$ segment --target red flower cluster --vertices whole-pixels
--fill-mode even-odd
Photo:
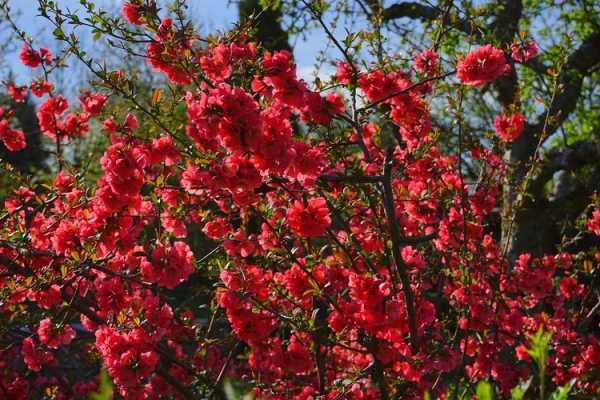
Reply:
[[[585,269],[600,259],[591,247],[576,256],[566,253],[542,256],[523,254],[511,265],[488,227],[507,168],[488,143],[473,143],[470,156],[481,177],[476,186],[465,184],[458,156],[437,143],[438,134],[432,134],[429,101],[441,64],[432,49],[416,55],[412,72],[389,69],[360,70],[359,66],[341,62],[332,81],[340,91],[313,89],[299,77],[289,51],[264,52],[241,35],[221,38],[199,47],[189,29],[153,14],[151,2],[127,2],[122,14],[152,38],[147,48],[147,62],[178,86],[173,86],[172,115],[155,114],[169,99],[157,100],[137,116],[152,115],[150,122],[118,109],[101,124],[107,140],[95,185],[68,165],[43,185],[17,188],[6,199],[0,225],[0,312],[10,328],[0,332],[0,377],[0,393],[17,398],[36,397],[40,387],[59,398],[85,397],[94,388],[95,380],[57,373],[66,362],[94,372],[106,367],[122,398],[137,399],[208,397],[225,377],[252,384],[255,399],[379,399],[392,392],[419,399],[426,392],[442,399],[458,377],[469,387],[483,380],[493,382],[504,396],[516,385],[539,372],[528,353],[529,337],[541,328],[552,334],[546,373],[549,385],[561,385],[577,378],[576,390],[584,396],[595,392],[600,371],[600,345],[585,316],[593,312],[596,300],[586,294],[593,276]],[[55,141],[74,140],[86,132],[89,119],[104,114],[109,94],[85,92],[79,99],[83,112],[68,114],[69,102],[53,92],[51,83],[38,79],[29,85],[35,96],[49,95],[36,110],[41,131]],[[503,53],[488,44],[458,61],[458,79],[466,85],[480,86],[501,76],[508,68]],[[514,141],[526,123],[522,113],[497,116],[495,130],[504,141]],[[0,123],[0,136],[9,150],[24,148],[24,136],[9,128],[9,112]],[[52,59],[27,47],[22,57],[31,67]],[[587,229],[600,236],[600,211],[593,211]],[[348,92],[364,105],[354,114],[345,110]],[[107,87],[125,82],[124,72],[110,75]]]
[[[18,87],[13,84],[8,84],[7,87],[7,91],[8,95],[12,97],[15,102],[20,103],[24,102],[25,99],[27,94],[26,87],[22,86]]]
[[[50,65],[52,62],[52,55],[50,51],[46,48],[42,48],[38,51],[33,49],[32,47],[27,44],[24,44],[19,55],[21,62],[25,65],[32,68],[36,68],[42,64]]]
[[[430,49],[426,49],[415,56],[414,63],[414,67],[417,72],[422,73],[426,75],[432,75],[437,72],[438,64],[438,56],[436,52]]]
[[[234,44],[220,44],[209,49],[207,55],[200,57],[199,62],[202,69],[210,79],[216,82],[222,82],[230,76],[234,66],[245,60],[250,60],[256,58],[256,52],[254,44],[232,43]]]
[[[287,221],[290,228],[295,234],[306,238],[322,236],[331,223],[329,212],[324,198],[313,198],[308,201],[306,205],[299,201],[295,201],[291,207],[287,211]]]
[[[175,242],[172,246],[168,247],[159,245],[153,250],[151,259],[141,261],[140,268],[143,277],[148,281],[153,282],[170,289],[174,288],[179,284],[185,281],[194,270],[194,259],[193,254],[186,243],[182,242]]]
[[[56,349],[63,344],[68,345],[75,337],[75,332],[73,328],[68,325],[61,327],[55,327],[51,319],[47,318],[40,321],[37,332],[40,342],[51,348]]]
[[[339,82],[344,85],[349,85],[354,83],[356,79],[355,75],[359,69],[357,67],[347,63],[339,63],[337,67],[336,77]]]
[[[144,392],[140,383],[142,379],[149,377],[156,367],[158,361],[158,357],[149,344],[146,334],[141,330],[135,330],[128,334],[121,333],[110,328],[104,328],[96,331],[96,345],[101,354],[108,369],[116,384],[131,390],[129,391],[122,391],[123,394],[128,393],[133,396],[138,390]]]
[[[171,18],[164,18],[159,25],[157,33],[154,39],[147,47],[147,61],[155,70],[165,73],[170,81],[180,85],[190,84],[192,81],[191,77],[183,65],[191,61],[186,59],[184,54],[189,53],[191,46],[191,40],[184,35],[180,35],[173,26],[173,22]]]
[[[5,113],[4,109],[0,107],[0,117],[5,117],[0,120],[0,139],[3,143],[6,148],[10,151],[20,151],[26,148],[26,140],[25,135],[22,130],[17,130],[10,128],[10,122],[8,118],[12,117],[12,112]]]
[[[39,80],[32,80],[29,86],[29,87],[31,91],[35,96],[40,97],[44,96],[45,94],[49,94],[51,93],[53,89],[53,85],[49,82],[45,80],[41,79],[37,79]]]
[[[84,113],[79,114],[73,113],[69,113],[63,117],[63,115],[69,107],[69,103],[64,97],[60,96],[50,97],[38,108],[37,115],[39,125],[42,132],[51,139],[55,141],[63,140],[69,137],[80,137],[88,131],[88,122],[89,116]]]
[[[23,340],[22,345],[21,351],[23,355],[24,362],[30,370],[37,372],[41,371],[43,366],[49,364],[56,364],[56,359],[52,353],[40,347],[32,337],[28,337]]]

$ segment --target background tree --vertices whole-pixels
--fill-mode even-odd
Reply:
[[[266,48],[272,50],[283,50],[281,49],[291,50],[288,40],[288,33],[281,27],[281,22],[283,14],[280,6],[275,3],[271,5],[263,0],[242,0],[238,2],[239,20],[242,24],[250,22],[251,26],[255,29],[256,39]]]
[[[46,172],[47,166],[45,162],[48,157],[47,152],[42,143],[42,136],[37,123],[37,119],[35,115],[35,105],[33,99],[29,95],[21,101],[17,102],[10,96],[6,94],[2,94],[0,98],[0,107],[6,111],[12,110],[15,114],[16,123],[24,131],[27,142],[31,149],[31,154],[16,153],[8,151],[4,145],[0,143],[0,161],[7,162],[16,169],[15,173],[21,173],[25,172],[31,174],[37,173],[42,174]],[[16,37],[8,20],[0,16],[0,36],[4,38],[0,45],[0,76],[5,86],[12,82],[15,73],[7,61],[16,50],[14,43]],[[3,182],[2,187],[9,187],[11,176],[1,176],[0,179]]]

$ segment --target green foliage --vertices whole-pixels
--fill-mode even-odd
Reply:
[[[281,0],[259,0],[259,5],[264,9],[270,9],[274,11],[277,11],[281,9],[282,5],[282,4]]]
[[[527,351],[527,352],[537,364],[540,370],[545,370],[547,360],[549,351],[549,345],[553,334],[544,331],[543,327],[540,327],[536,333],[530,339],[531,347]]]
[[[552,334],[548,332],[545,332],[543,326],[540,326],[537,332],[530,339],[531,347],[527,351],[527,352],[537,364],[539,384],[539,395],[540,400],[545,400],[545,373]]]

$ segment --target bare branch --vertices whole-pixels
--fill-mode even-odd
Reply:
[[[410,334],[411,347],[414,354],[418,353],[419,344],[416,321],[416,314],[414,302],[414,296],[410,284],[410,280],[400,253],[401,236],[396,217],[391,181],[392,179],[391,170],[393,162],[393,145],[387,150],[384,162],[384,169],[383,190],[384,198],[383,200],[392,240],[392,252],[396,267],[396,271],[400,278],[405,299],[408,318],[408,322]]]

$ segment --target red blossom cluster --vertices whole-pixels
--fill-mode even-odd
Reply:
[[[88,114],[84,113],[73,113],[64,114],[69,107],[69,102],[60,95],[48,97],[45,102],[40,105],[36,114],[37,115],[39,127],[43,134],[55,141],[63,140],[69,137],[80,137],[88,131]]]
[[[21,130],[12,129],[10,126],[10,118],[12,118],[13,114],[11,111],[7,112],[2,108],[0,106],[0,118],[2,118],[0,121],[0,139],[6,148],[10,151],[20,151],[26,148],[26,140],[24,132]]]
[[[127,2],[123,5],[122,9],[122,13],[129,23],[136,25],[142,25],[142,19],[141,21],[143,7],[140,5]]]
[[[414,61],[414,67],[417,72],[427,75],[433,75],[437,71],[438,63],[438,56],[436,52],[430,49],[425,49],[424,51],[416,55]]]
[[[52,55],[50,51],[46,48],[41,48],[38,50],[33,49],[32,47],[27,44],[24,44],[19,55],[21,62],[25,65],[31,68],[38,68],[41,64],[50,65],[52,62]]]
[[[101,174],[92,188],[75,172],[64,168],[45,189],[19,188],[6,200],[0,224],[0,313],[8,319],[21,319],[21,326],[0,332],[0,339],[14,343],[0,353],[0,387],[11,398],[29,398],[41,387],[53,386],[58,398],[77,398],[95,388],[89,377],[63,378],[56,371],[73,363],[107,369],[121,396],[132,399],[193,398],[195,387],[217,388],[225,377],[252,383],[255,399],[340,399],[421,398],[426,391],[443,397],[458,375],[466,382],[493,381],[503,395],[538,372],[526,350],[530,337],[542,327],[554,336],[546,373],[554,386],[575,379],[582,394],[598,390],[600,351],[597,336],[580,328],[593,305],[583,294],[588,283],[581,271],[582,258],[566,253],[536,257],[524,253],[511,265],[488,225],[505,171],[502,157],[480,143],[473,144],[469,155],[479,166],[482,178],[474,188],[464,182],[458,157],[439,148],[431,128],[429,99],[432,83],[421,83],[405,71],[362,70],[349,62],[338,64],[339,92],[320,93],[299,78],[289,51],[267,52],[239,37],[201,50],[167,18],[163,18],[147,51],[147,62],[177,85],[187,85],[176,101],[186,106],[185,119],[154,134],[142,130],[135,114],[110,116],[101,124],[109,142],[100,160]],[[109,95],[86,92],[80,99],[83,111],[67,113],[70,103],[60,95],[50,95],[37,109],[41,132],[54,140],[73,140],[87,132],[90,119],[101,116]],[[477,87],[499,78],[508,68],[503,52],[488,44],[458,60],[457,76],[463,84]],[[513,141],[523,129],[525,116],[517,113],[497,117],[494,128],[503,140]],[[415,57],[414,70],[432,78],[443,67],[432,49]],[[368,110],[376,110],[380,118],[348,116],[344,96],[357,90]],[[0,136],[10,150],[24,149],[23,133],[9,129],[6,118],[0,124]],[[144,27],[143,8],[128,2],[122,12],[130,23]],[[52,58],[27,46],[20,57],[32,68]],[[30,86],[36,96],[52,92],[51,84],[41,79]],[[600,236],[600,211],[595,211],[587,228]],[[193,242],[200,238],[216,247],[202,255]],[[201,297],[211,313],[188,305]],[[341,153],[334,145],[341,143],[350,149]]]

